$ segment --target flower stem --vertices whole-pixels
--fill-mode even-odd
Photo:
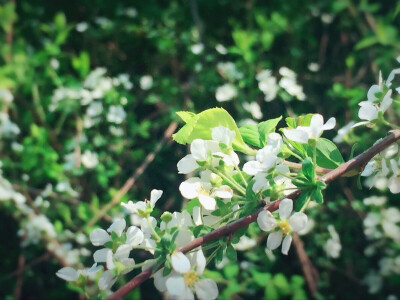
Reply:
[[[150,228],[153,233],[153,234],[157,240],[158,241],[162,240],[161,239],[159,235],[157,233],[151,223],[149,215],[147,215],[146,218],[148,224]]]
[[[236,188],[242,195],[246,195],[246,192],[244,188],[234,180],[233,180],[221,172],[217,170],[217,169],[213,167],[211,170],[222,178],[230,184],[232,185],[232,187]]]

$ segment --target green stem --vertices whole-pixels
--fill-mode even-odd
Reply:
[[[248,184],[244,177],[242,173],[236,164],[234,164],[234,168],[236,169],[240,176],[246,188],[247,188]]]
[[[243,195],[246,195],[246,192],[244,188],[234,180],[232,180],[224,174],[216,169],[217,168],[212,167],[211,170],[212,171],[221,177],[235,188],[239,192]]]
[[[400,126],[393,124],[385,120],[382,120],[384,124],[395,129],[400,129]]]
[[[159,235],[157,233],[151,223],[149,215],[147,215],[146,218],[148,224],[150,228],[153,233],[153,234],[157,240],[158,241],[162,240],[161,239]]]
[[[150,264],[151,262],[157,260],[155,259],[152,259],[148,260],[144,262],[137,264],[136,263],[132,269],[134,269],[141,268],[142,266]]]

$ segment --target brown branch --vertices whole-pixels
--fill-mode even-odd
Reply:
[[[308,285],[310,291],[313,296],[316,294],[317,290],[317,286],[319,279],[319,275],[317,271],[310,260],[304,248],[304,244],[296,232],[293,235],[293,243],[295,247],[299,260],[302,266],[302,269]]]
[[[148,166],[154,159],[163,146],[172,135],[172,133],[176,130],[177,126],[177,122],[172,122],[168,127],[164,133],[163,138],[159,142],[153,151],[153,152],[149,153],[141,165],[137,168],[135,172],[124,184],[121,188],[114,196],[111,201],[106,205],[87,223],[87,227],[93,226],[96,222],[107,214],[109,210],[111,210],[114,206],[118,204],[121,199],[132,187],[135,183],[138,177],[142,175]]]
[[[23,282],[23,275],[22,270],[24,269],[25,263],[25,256],[22,254],[20,254],[18,261],[18,274],[14,290],[14,297],[16,300],[20,299],[21,295],[22,288]]]
[[[259,213],[264,210],[268,210],[272,212],[278,209],[282,199],[279,199],[255,211],[249,215],[241,218],[233,222],[215,230],[203,236],[196,238],[185,246],[176,250],[185,253],[203,245],[203,244],[234,233],[239,229],[245,227],[251,223],[256,221]],[[361,154],[323,176],[321,180],[327,183],[334,180],[352,170],[361,171],[369,160],[395,142],[400,139],[400,130],[393,130],[390,134]],[[107,298],[107,300],[112,300],[121,299],[132,290],[149,278],[152,274],[152,269],[151,267],[135,277]],[[284,198],[289,198],[294,200],[301,194],[301,190],[297,190]]]

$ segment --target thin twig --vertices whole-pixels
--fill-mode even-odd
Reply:
[[[346,173],[352,170],[361,171],[365,166],[374,156],[382,151],[395,142],[400,139],[400,130],[393,130],[390,134],[361,154],[323,176],[321,180],[328,183],[336,179]],[[193,240],[185,246],[176,250],[185,253],[201,246],[206,243],[234,233],[239,229],[245,227],[251,223],[256,221],[259,213],[264,210],[273,211],[277,210],[282,199],[279,199],[255,211],[249,215],[241,218],[233,222],[215,230],[203,236],[197,238]],[[121,299],[132,290],[149,278],[152,274],[152,267],[142,272],[135,277],[107,298],[107,300],[112,300]],[[295,200],[301,194],[301,190],[297,190],[284,198],[289,198]]]
[[[109,210],[110,210],[119,203],[121,199],[133,186],[136,182],[137,178],[141,176],[148,166],[154,159],[163,146],[171,136],[174,131],[176,130],[177,126],[177,122],[172,122],[164,133],[163,137],[158,143],[153,152],[149,153],[143,162],[136,170],[134,174],[130,177],[128,179],[121,188],[114,196],[111,201],[106,205],[87,223],[87,227],[93,226],[97,221],[107,214]]]
[[[20,254],[18,261],[18,275],[15,286],[14,291],[14,297],[16,300],[20,299],[21,295],[22,288],[23,282],[23,273],[21,272],[24,268],[25,264],[25,256],[22,254]]]
[[[295,247],[299,260],[302,266],[302,269],[308,285],[310,291],[313,296],[315,295],[317,291],[317,287],[319,279],[319,275],[316,269],[313,265],[308,256],[304,248],[304,244],[301,240],[297,233],[293,233],[293,243]]]

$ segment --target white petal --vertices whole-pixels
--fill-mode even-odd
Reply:
[[[163,192],[164,191],[160,190],[153,189],[151,192],[150,203],[153,208],[154,208],[154,207],[156,203],[160,198],[162,196]]]
[[[107,267],[110,271],[111,270],[115,268],[116,267],[114,262],[113,255],[112,251],[110,251],[108,252],[107,253],[106,261]]]
[[[171,263],[174,270],[179,273],[183,274],[189,271],[190,269],[190,262],[188,258],[181,252],[174,252],[171,256]]]
[[[226,185],[222,185],[214,190],[214,192],[215,196],[216,196],[223,199],[231,199],[233,196],[233,191],[230,187]]]
[[[110,236],[105,230],[101,229],[94,229],[90,234],[90,240],[94,246],[99,246],[103,245],[107,242],[111,240],[111,238]]]
[[[206,259],[204,255],[202,250],[199,250],[195,252],[189,254],[189,258],[191,265],[196,266],[196,272],[199,276],[200,275],[203,273],[206,266]]]
[[[141,225],[141,229],[144,234],[151,235],[153,234],[153,232],[148,223],[146,219],[142,219]],[[157,225],[157,221],[154,217],[150,217],[150,223],[153,228],[155,228]]]
[[[257,218],[257,222],[261,230],[262,229],[264,231],[270,231],[274,229],[277,225],[277,222],[271,212],[267,211],[263,210],[265,211],[260,212]]]
[[[166,287],[169,294],[178,296],[182,296],[185,291],[185,287],[186,287],[183,277],[179,276],[172,276],[166,280]]]
[[[193,177],[181,183],[179,187],[179,191],[181,192],[182,196],[188,199],[192,199],[197,197],[198,195],[198,191],[200,190],[201,186],[200,178],[196,177]]]
[[[217,298],[219,293],[217,284],[214,280],[206,278],[198,280],[195,284],[195,288],[196,294],[199,300],[213,300]]]
[[[165,292],[167,289],[166,285],[166,281],[168,278],[169,277],[164,277],[162,273],[163,273],[164,269],[165,268],[163,268],[154,273],[153,279],[154,277],[154,284],[158,291],[159,290],[161,292]]]
[[[128,203],[121,203],[121,207],[122,205],[128,212],[132,214],[133,213],[137,213],[137,211],[136,207],[132,201],[128,201]]]
[[[378,99],[377,98],[375,95],[377,93],[381,92],[381,88],[380,85],[375,85],[377,84],[373,85],[372,85],[368,91],[367,96],[368,101],[371,102],[373,102]]]
[[[177,235],[175,242],[176,240],[177,247],[182,247],[189,243],[190,242],[194,239],[194,237],[191,231],[186,229],[182,229],[184,230],[179,230],[178,237]]]
[[[369,124],[369,121],[364,121],[356,123],[355,124],[350,127],[353,128],[361,126],[367,124]]]
[[[110,270],[108,270],[104,272],[103,273],[100,277],[98,283],[100,290],[106,290],[110,289],[115,282],[116,282],[117,278],[115,277],[114,276]]]
[[[189,300],[195,300],[194,294],[193,293],[191,289],[187,286],[185,286],[185,289],[183,295],[182,294],[182,299]]]
[[[310,126],[309,126],[312,132],[312,135],[314,138],[318,138],[323,129],[324,121],[323,116],[319,114],[314,114],[316,115],[313,115],[310,122]]]
[[[177,165],[179,175],[180,174],[188,174],[194,171],[198,168],[200,167],[193,156],[194,155],[188,154],[179,161]]]
[[[107,258],[108,251],[109,252],[113,253],[112,252],[111,250],[107,248],[102,248],[104,249],[100,249],[94,252],[93,257],[95,262],[98,263],[102,263],[106,262]]]
[[[206,141],[205,141],[201,139],[197,139],[193,140],[190,147],[191,151],[191,153],[196,161],[205,161],[207,158],[207,146]]]
[[[361,174],[361,176],[365,176],[366,177],[372,175],[377,168],[376,161],[372,160],[368,162],[363,171]]]
[[[359,103],[360,108],[358,114],[359,118],[363,120],[367,120],[370,121],[376,119],[378,116],[378,110],[372,103],[365,101]]]
[[[73,268],[71,267],[65,267],[57,271],[56,276],[57,276],[62,279],[68,281],[74,281],[78,280],[79,276],[78,272]]]
[[[230,129],[223,126],[217,126],[219,127],[214,127],[212,130],[212,140],[223,143],[228,146],[231,146],[233,140],[236,134],[235,131],[230,130]]]
[[[395,75],[400,74],[400,69],[395,69],[393,70],[392,70],[388,77],[386,81],[386,86],[389,87],[390,87],[395,76]]]
[[[290,247],[292,240],[292,236],[290,235],[286,235],[286,236],[283,241],[282,244],[282,248],[281,250],[282,254],[287,255],[290,248]]]
[[[121,235],[124,230],[126,226],[126,222],[125,219],[116,219],[107,230],[107,231],[111,233],[111,232],[115,232],[118,236],[122,236]]]
[[[199,194],[198,198],[201,205],[207,210],[212,211],[216,209],[216,201],[214,198],[207,195],[201,194]]]
[[[291,227],[294,232],[298,232],[302,230],[306,227],[308,220],[308,219],[307,215],[302,212],[296,212],[290,217],[289,222],[289,223]]]
[[[263,168],[262,170],[261,166],[260,162],[256,161],[249,161],[245,163],[243,167],[243,171],[249,175],[255,175],[258,173],[263,171]]]
[[[392,93],[392,90],[389,90],[386,94],[382,100],[382,101],[380,105],[380,109],[383,113],[384,112],[389,108],[393,101],[391,97]]]
[[[290,199],[286,198],[282,200],[279,205],[279,215],[281,219],[286,220],[287,220],[292,212],[293,208],[293,201]]]
[[[336,125],[336,119],[333,117],[332,117],[323,125],[322,129],[324,130],[328,130],[333,129]]]
[[[396,194],[400,193],[400,178],[398,178],[394,176],[391,177],[389,181],[388,186],[391,193]]]
[[[144,239],[144,235],[143,233],[138,227],[134,226],[130,226],[127,231],[126,235],[127,239],[126,238],[126,243],[130,245],[131,247],[136,246],[142,243]]]
[[[119,246],[116,251],[114,255],[114,259],[115,258],[121,261],[125,259],[129,258],[129,256],[131,249],[130,245],[126,244],[122,244],[124,245]]]
[[[281,245],[283,234],[281,230],[278,230],[280,231],[270,233],[267,240],[267,247],[269,250],[273,250],[277,248]]]
[[[284,129],[283,132],[287,139],[288,139],[295,142],[303,143],[307,143],[309,138],[309,136],[307,132],[303,130],[299,129]]]
[[[193,209],[193,220],[195,224],[195,225],[199,226],[197,225],[202,225],[201,212],[201,210],[199,206],[195,206]]]

